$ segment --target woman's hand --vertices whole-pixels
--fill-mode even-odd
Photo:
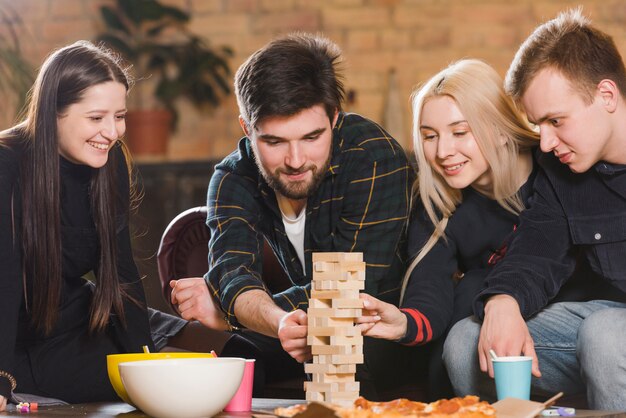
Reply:
[[[363,314],[355,321],[361,329],[364,336],[379,338],[390,340],[397,340],[405,336],[407,328],[406,316],[394,305],[381,301],[376,298],[361,292],[360,297],[363,301]]]
[[[1,412],[6,410],[7,400],[4,396],[0,395],[0,412]]]

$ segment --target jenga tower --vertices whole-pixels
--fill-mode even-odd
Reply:
[[[312,374],[312,382],[305,382],[306,400],[328,402],[350,407],[359,395],[359,382],[355,381],[356,364],[363,363],[363,338],[359,329],[354,323],[354,319],[360,316],[362,311],[362,302],[359,298],[359,290],[364,289],[365,271],[365,264],[362,253],[314,253],[312,257],[313,277],[308,313],[308,344],[312,347],[313,363],[305,365],[305,372]]]

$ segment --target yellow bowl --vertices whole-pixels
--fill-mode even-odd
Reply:
[[[132,405],[132,403],[125,389],[121,379],[118,364],[125,362],[131,362],[149,360],[174,359],[185,358],[210,358],[215,357],[210,353],[178,352],[161,352],[157,353],[138,353],[116,354],[107,355],[107,367],[109,379],[117,395],[126,402]]]

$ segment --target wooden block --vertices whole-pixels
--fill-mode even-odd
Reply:
[[[307,335],[307,345],[311,346],[316,345],[329,345],[330,343],[330,337],[328,336],[320,336],[310,335],[311,334]]]
[[[359,293],[358,289],[356,290],[346,289],[348,290],[319,290],[311,289],[311,299],[325,300],[340,299],[359,299]]]
[[[343,272],[314,272],[312,279],[314,282],[326,280],[337,281],[365,281],[365,272],[353,272],[345,271]]]
[[[361,329],[355,326],[347,327],[310,327],[308,330],[308,336],[352,336],[361,335]]]
[[[325,397],[323,393],[319,392],[310,391],[306,391],[306,401],[326,402],[325,401]],[[306,382],[305,382],[305,388],[306,386]]]
[[[324,272],[335,271],[335,270],[339,264],[337,263],[327,262],[323,261],[319,261],[317,262],[313,262],[313,275],[317,272]]]
[[[338,335],[326,337],[324,338],[328,338],[327,344],[332,345],[358,345],[363,346],[363,337],[359,332],[359,335],[348,336]]]
[[[318,374],[327,374],[331,373],[338,374],[352,374],[356,373],[356,364],[335,365],[331,363],[327,363],[323,364],[319,363],[305,363],[304,367],[305,373]]]
[[[325,396],[329,399],[326,400],[331,403],[336,401],[337,400],[348,400],[350,399],[355,400],[359,397],[359,392],[357,391],[337,391],[327,395],[331,395],[329,396]]]
[[[314,355],[313,358],[313,363],[316,364],[332,364],[331,359],[331,355]]]
[[[363,261],[363,253],[337,252],[316,252],[312,254],[312,262],[314,263],[320,261],[332,262],[353,261]]]
[[[309,301],[309,308],[331,308],[332,300],[333,299],[326,299],[310,298]]]
[[[335,355],[331,355],[331,359],[330,362],[337,365],[340,364],[362,364],[364,360],[363,353],[359,354],[355,354],[343,355],[339,354]]]
[[[313,381],[319,383],[341,383],[339,384],[354,383],[355,381],[355,373],[343,373],[339,374],[331,373],[317,373],[313,375]],[[341,386],[338,391],[342,391]]]
[[[362,309],[363,307],[363,301],[360,299],[347,299],[335,298],[330,301],[330,304],[332,308],[353,308]]]
[[[358,393],[360,389],[360,384],[361,383],[352,381],[353,382],[338,382],[339,392],[354,392]]]
[[[332,393],[325,394],[325,402],[334,404],[344,408],[352,408],[354,405],[354,403],[359,396],[359,392],[338,392],[330,394]]]
[[[354,272],[350,272],[350,280],[355,280],[364,281],[366,277],[365,271],[356,271]]]
[[[362,261],[351,261],[335,262],[320,261],[313,263],[313,275],[317,272],[366,272],[366,263]]]
[[[338,354],[354,354],[352,346],[330,345],[311,345],[311,353],[314,355],[319,354],[323,355]]]
[[[324,383],[316,382],[312,382],[304,382],[305,391],[322,392],[328,393],[329,392],[337,392],[339,389],[338,383],[334,382]]]
[[[355,374],[356,372],[356,364],[344,364],[340,365],[334,365],[336,369],[336,373],[346,373]]]
[[[356,272],[365,272],[366,270],[366,263],[362,261],[345,261],[337,264],[339,271]]]
[[[362,313],[362,309],[338,308],[309,308],[307,312],[309,318],[314,317],[321,317],[344,318],[355,318],[360,317]]]
[[[348,318],[343,318],[321,317],[317,317],[309,317],[308,320],[309,327],[337,327],[350,326],[354,323],[354,319],[352,317]]]
[[[347,281],[339,281],[324,280],[320,281],[311,281],[312,289],[317,290],[362,290],[366,287],[364,281],[357,280]]]
[[[344,345],[311,345],[312,355],[320,354],[318,355],[335,355],[333,354],[349,355],[354,354],[359,355],[363,355],[362,346]]]

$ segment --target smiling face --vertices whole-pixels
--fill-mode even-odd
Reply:
[[[600,88],[596,91],[590,104],[586,102],[581,94],[574,89],[568,80],[559,72],[549,67],[540,71],[531,82],[522,97],[521,101],[530,121],[539,127],[541,140],[540,144],[542,152],[553,153],[574,172],[583,173],[600,160],[609,160],[608,156],[611,142],[611,124],[606,107],[606,103]]]
[[[58,145],[60,155],[73,163],[85,165],[95,168],[100,168],[106,164],[109,151],[117,140],[122,137],[125,131],[126,97],[126,88],[122,83],[110,81],[92,86],[85,90],[80,101],[71,105],[61,114],[57,118]]]
[[[422,108],[420,126],[420,133],[423,143],[424,156],[432,169],[442,177],[451,188],[460,189],[471,186],[482,192],[489,193],[492,189],[492,179],[489,165],[482,153],[467,121],[459,109],[454,99],[448,96],[438,96],[426,100]]]
[[[250,139],[255,154],[258,168],[269,185],[278,193],[291,200],[297,201],[305,199],[317,189],[329,167],[331,154],[332,138],[332,129],[338,117],[336,112],[332,125],[323,106],[317,105],[290,116],[277,116],[265,118],[257,125],[256,129],[249,130],[241,118],[240,122],[246,134]]]

